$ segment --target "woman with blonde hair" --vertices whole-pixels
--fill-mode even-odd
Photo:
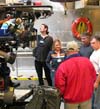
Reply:
[[[54,86],[54,78],[56,70],[58,66],[64,59],[65,55],[65,51],[62,49],[61,42],[59,39],[55,39],[57,40],[54,40],[53,44],[52,49],[49,53],[46,60],[47,65],[49,68],[51,72],[52,85]]]

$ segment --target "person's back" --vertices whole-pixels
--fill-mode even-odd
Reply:
[[[92,95],[93,91],[93,84],[95,80],[95,76],[96,77],[94,69],[92,65],[88,59],[84,57],[72,57],[74,58],[69,58],[71,59],[66,60],[62,63],[61,64],[56,73],[56,75],[60,75],[60,77],[57,76],[56,79],[57,80],[56,85],[61,83],[62,84],[61,90],[64,91],[64,95],[63,93],[64,99],[68,102],[73,103],[82,102],[82,101],[90,99]],[[66,82],[64,81],[63,80],[64,77],[66,80]],[[58,70],[61,69],[63,70],[63,72]],[[64,89],[63,85],[65,85],[65,87]]]
[[[65,108],[63,109],[78,109],[79,106],[80,108],[81,109],[91,109],[91,100],[94,88],[94,83],[96,79],[96,72],[92,64],[88,58],[86,57],[82,57],[78,52],[78,44],[74,41],[67,43],[67,57],[65,61],[60,64],[56,72],[55,79],[55,85],[60,91],[61,96],[64,98],[65,104]]]

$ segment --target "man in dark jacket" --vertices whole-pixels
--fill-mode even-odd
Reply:
[[[93,47],[92,49],[90,42],[91,38],[91,34],[86,32],[81,35],[81,39],[82,45],[80,46],[80,50],[79,51],[80,55],[85,57],[89,58],[93,51]]]
[[[60,91],[61,95],[64,99],[65,103],[65,108],[63,109],[78,109],[79,106],[80,108],[81,109],[91,109],[91,100],[93,92],[93,89],[94,83],[96,79],[96,72],[92,64],[89,60],[88,58],[80,56],[78,53],[78,44],[74,41],[72,41],[67,43],[67,57],[65,61],[61,63],[56,72],[55,79],[55,85]]]
[[[35,52],[35,67],[38,77],[39,81],[39,85],[44,85],[43,79],[42,75],[43,77],[43,68],[45,73],[45,74],[48,84],[49,85],[50,85],[51,87],[52,83],[50,75],[50,71],[46,64],[46,59],[48,54],[52,47],[53,42],[53,38],[52,37],[48,35],[48,26],[46,24],[42,24],[40,28],[41,35],[38,35],[37,38],[37,46]]]

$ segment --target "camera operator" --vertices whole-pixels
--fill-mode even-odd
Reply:
[[[9,86],[14,87],[16,87],[20,85],[20,83],[15,83],[11,81],[10,74],[10,69],[7,65],[7,63],[13,64],[15,62],[16,56],[16,55],[11,52],[8,52],[9,50],[7,45],[6,44],[4,48],[4,46],[2,47],[3,44],[0,44],[0,77],[4,79],[4,89],[8,89]]]

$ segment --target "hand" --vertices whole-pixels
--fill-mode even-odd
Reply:
[[[95,89],[98,88],[99,84],[100,83],[96,82],[95,81],[94,86]]]

